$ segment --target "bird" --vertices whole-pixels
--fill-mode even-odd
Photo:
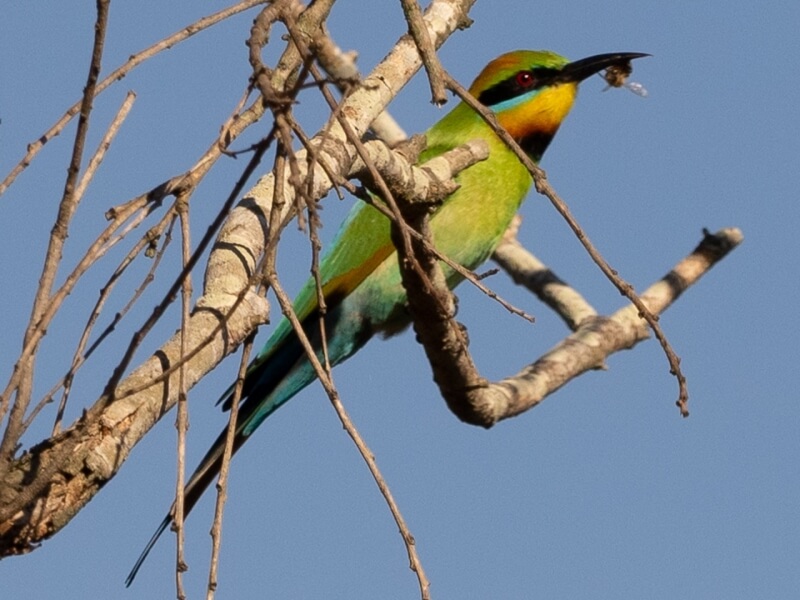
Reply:
[[[389,337],[405,329],[411,322],[395,249],[391,239],[390,220],[369,203],[356,202],[321,261],[319,270],[326,309],[323,317],[327,357],[333,367],[353,355],[374,335]],[[470,271],[489,259],[533,183],[529,171],[479,114],[462,101],[426,132],[427,145],[417,161],[422,163],[472,140],[483,139],[489,146],[489,157],[456,175],[458,189],[443,201],[429,218],[435,249]],[[629,69],[631,60],[649,55],[631,52],[599,54],[573,62],[551,51],[519,50],[505,53],[488,63],[470,86],[468,93],[493,112],[499,123],[535,163],[539,161],[574,103],[580,82],[604,70]],[[235,453],[268,416],[317,378],[291,325],[284,318],[246,370],[234,441]],[[184,487],[184,514],[188,514],[214,479],[219,475],[227,430],[222,431]],[[322,353],[316,281],[311,277],[299,291],[293,308],[316,352]],[[125,581],[130,586],[151,549],[172,520],[172,509],[160,524]],[[453,288],[463,279],[462,275],[444,265],[448,287]],[[225,409],[230,409],[233,385],[220,399]]]

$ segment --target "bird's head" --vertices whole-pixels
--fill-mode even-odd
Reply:
[[[520,50],[504,54],[490,62],[477,77],[469,91],[475,98],[494,112],[500,123],[531,157],[538,160],[555,134],[559,126],[570,110],[574,101],[579,83],[590,76],[610,67],[627,65],[630,60],[649,55],[641,53],[614,53],[597,55],[573,62],[553,52]]]

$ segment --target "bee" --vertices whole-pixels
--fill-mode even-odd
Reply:
[[[617,88],[624,87],[633,93],[643,98],[648,96],[648,91],[641,83],[635,82],[628,82],[627,79],[632,72],[632,67],[630,61],[614,65],[607,68],[602,76],[608,84],[604,91],[613,87]]]

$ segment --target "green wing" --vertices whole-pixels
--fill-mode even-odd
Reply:
[[[391,242],[389,220],[376,209],[360,200],[353,208],[341,226],[328,252],[324,257],[320,266],[320,278],[324,296],[327,302],[336,303],[353,291],[380,264],[395,250]],[[296,296],[294,306],[298,319],[302,322],[318,308],[316,282],[313,278],[309,278]],[[287,320],[283,319],[250,368],[256,367],[280,347],[292,330],[291,326]]]

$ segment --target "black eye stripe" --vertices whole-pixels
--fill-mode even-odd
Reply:
[[[537,89],[550,85],[558,80],[560,73],[559,69],[543,68],[535,68],[528,71],[533,77],[534,81],[533,85],[521,86],[518,82],[518,76],[521,72],[516,72],[511,76],[486,89],[478,96],[477,100],[486,106],[490,107]]]

